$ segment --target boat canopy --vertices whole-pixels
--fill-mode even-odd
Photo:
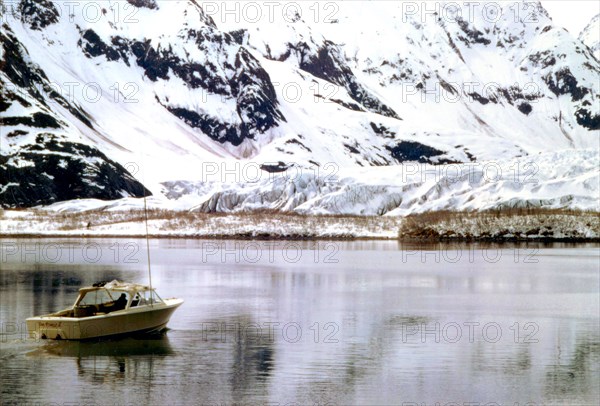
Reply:
[[[152,291],[153,289],[149,287],[151,286],[132,283],[113,280],[114,281],[97,283],[90,287],[84,287],[79,289],[79,293],[85,293],[104,289],[114,291],[119,291],[132,293],[135,292]]]

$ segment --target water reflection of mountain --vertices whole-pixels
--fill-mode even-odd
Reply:
[[[579,339],[576,341],[574,353],[567,360],[562,362],[559,360],[553,365],[547,366],[546,379],[546,394],[547,398],[558,403],[568,403],[568,399],[573,399],[573,395],[586,395],[597,400],[600,393],[599,385],[597,380],[599,371],[600,359],[600,341],[589,338]]]
[[[203,399],[220,404],[245,404],[249,396],[255,399],[262,399],[267,403],[269,395],[269,384],[275,368],[276,351],[275,346],[276,342],[265,330],[261,331],[247,326],[258,326],[259,324],[253,316],[245,314],[236,314],[231,316],[205,319],[192,330],[177,331],[177,343],[181,348],[194,349],[185,364],[179,364],[179,373],[188,376],[196,376],[201,373],[201,379],[196,382],[196,390],[201,391]]]

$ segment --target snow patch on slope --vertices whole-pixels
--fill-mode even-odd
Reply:
[[[600,61],[600,14],[593,17],[589,24],[583,29],[579,36],[579,40],[589,47],[596,59]]]

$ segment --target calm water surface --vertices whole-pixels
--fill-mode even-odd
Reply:
[[[469,404],[598,404],[600,398],[599,245],[512,245],[508,246],[454,245],[401,245],[395,242],[274,242],[171,240],[151,241],[153,283],[163,297],[183,297],[186,303],[172,316],[168,333],[162,338],[132,338],[88,343],[39,341],[26,339],[25,318],[71,306],[78,288],[100,280],[119,279],[147,283],[145,241],[94,239],[88,240],[0,240],[0,358],[1,404],[61,404],[69,402],[104,404],[308,405]]]

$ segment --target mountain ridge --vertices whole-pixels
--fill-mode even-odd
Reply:
[[[195,1],[160,2],[150,1],[115,2],[114,8],[103,8],[92,23],[80,13],[66,14],[51,2],[22,0],[4,21],[2,41],[3,63],[0,75],[5,90],[2,94],[2,156],[7,157],[0,167],[6,171],[12,158],[36,143],[37,136],[48,134],[95,148],[118,166],[140,168],[149,189],[163,197],[165,184],[202,178],[202,162],[255,162],[265,169],[279,162],[285,167],[321,167],[332,162],[342,170],[363,167],[394,166],[413,163],[436,165],[508,160],[563,149],[584,150],[598,146],[600,86],[596,80],[600,65],[589,48],[562,28],[555,26],[539,2],[515,21],[506,6],[493,24],[485,18],[424,19],[410,15],[398,5],[381,2],[370,4],[342,2],[334,17],[311,23],[307,10],[265,25],[246,21],[229,21],[213,9],[206,11]],[[19,44],[33,62],[26,70],[38,78],[24,83],[10,64],[17,59],[9,51]],[[2,185],[0,200],[5,207],[34,204],[28,201],[18,202],[6,191],[17,187],[20,170],[12,164],[11,186]],[[141,196],[138,184],[120,190],[120,195]],[[76,198],[103,197],[92,189]],[[354,32],[351,28],[377,26],[377,30]],[[114,166],[123,180],[132,175]],[[383,41],[387,38],[401,38],[392,46]],[[140,22],[130,24],[124,16],[132,16]],[[38,107],[36,112],[19,101]]]
[[[582,31],[578,36],[579,40],[589,47],[596,59],[600,61],[600,13],[593,17],[589,23]]]

